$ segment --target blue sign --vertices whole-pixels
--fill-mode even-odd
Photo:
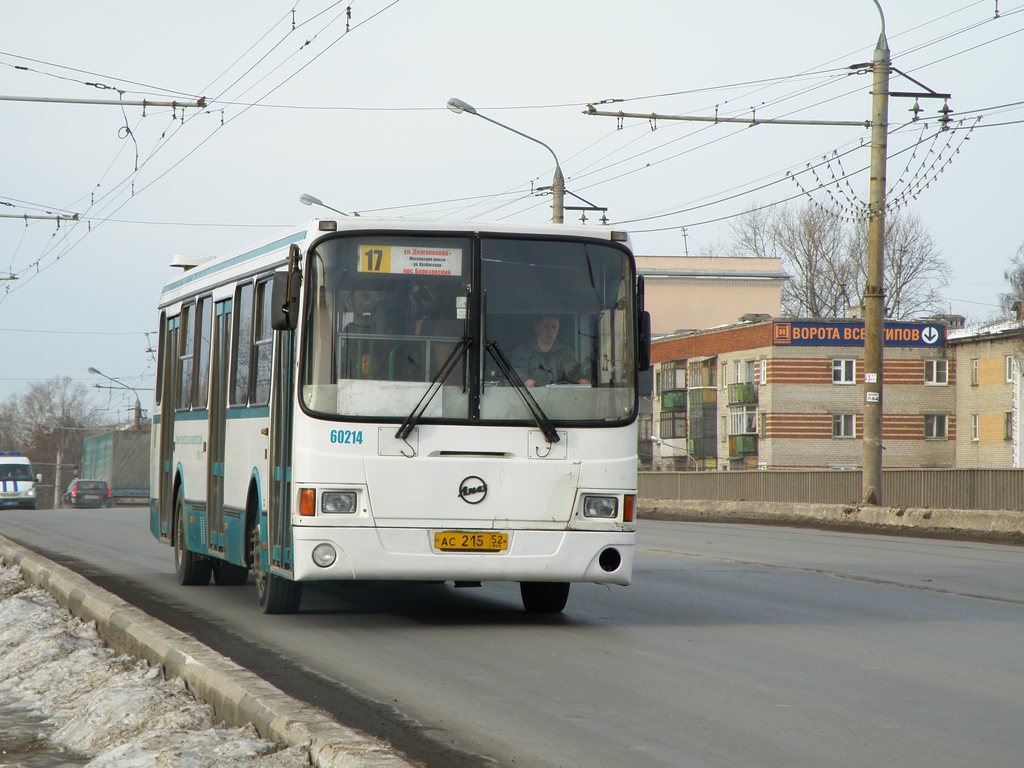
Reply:
[[[865,326],[862,321],[775,321],[773,325],[773,346],[839,346],[864,347]],[[904,322],[889,322],[884,325],[884,344],[888,347],[941,347],[945,339],[945,326],[938,323]]]

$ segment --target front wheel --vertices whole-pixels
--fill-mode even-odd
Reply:
[[[211,562],[207,559],[194,553],[187,549],[185,533],[185,527],[183,503],[179,497],[175,509],[175,520],[174,554],[177,579],[179,584],[187,586],[203,586],[209,583],[211,575]]]
[[[522,600],[525,610],[530,613],[559,613],[565,608],[570,587],[570,583],[560,582],[521,582],[520,587]]]
[[[297,612],[301,603],[302,589],[302,584],[289,580],[272,573],[261,571],[261,544],[260,525],[255,525],[252,532],[252,562],[259,607],[260,611],[266,614],[285,614]]]

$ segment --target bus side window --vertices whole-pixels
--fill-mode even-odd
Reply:
[[[251,405],[266,405],[269,401],[271,381],[272,345],[273,333],[271,325],[270,300],[270,280],[261,280],[256,287],[256,307],[254,329],[255,333],[251,370],[252,388]]]
[[[253,283],[247,283],[237,287],[235,299],[236,312],[234,313],[235,323],[233,334],[233,356],[234,362],[232,375],[233,381],[231,389],[231,405],[247,406],[248,400],[252,351],[253,327]]]
[[[188,410],[192,405],[193,385],[194,327],[194,305],[187,304],[182,306],[181,314],[180,351],[177,374],[178,372],[177,391],[178,399],[177,410]]]
[[[210,357],[212,325],[212,299],[209,295],[200,299],[197,304],[197,332],[194,380],[195,378],[196,394],[193,402],[196,408],[206,408],[208,404]]]

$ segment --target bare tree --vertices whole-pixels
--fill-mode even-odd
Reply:
[[[782,287],[782,310],[786,315],[823,318],[846,316],[850,308],[861,304],[867,272],[866,227],[851,227],[821,208],[809,204],[799,208],[780,208],[769,211],[755,209],[736,220],[732,227],[731,251],[743,255],[780,257],[790,278]],[[948,284],[948,264],[940,255],[929,232],[917,216],[893,216],[887,220],[884,267],[884,287],[888,317],[904,319],[941,310],[939,289]],[[1021,276],[1024,281],[1024,257],[1021,253]]]
[[[949,263],[938,250],[931,235],[918,216],[910,214],[897,214],[887,217],[885,231],[883,273],[883,286],[886,315],[895,319],[908,319],[942,311],[942,299],[938,290],[948,285]],[[856,264],[857,295],[862,295],[867,276],[867,227],[865,223],[856,229],[850,239],[850,259]]]
[[[1005,317],[1019,317],[1024,306],[1024,243],[1022,243],[1010,261],[1010,266],[1004,273],[1004,278],[1007,283],[1007,290],[999,296],[1000,306]]]
[[[49,485],[51,490],[57,476],[57,463],[68,470],[81,464],[83,440],[87,433],[98,425],[97,411],[88,388],[65,376],[31,384],[24,394],[12,396],[0,406],[0,435],[5,449],[19,450],[31,459],[35,470],[44,475],[44,485]],[[40,497],[41,504],[47,500]]]
[[[783,267],[793,275],[782,287],[782,309],[788,315],[814,317],[843,317],[858,296],[855,292],[852,267],[847,257],[847,238],[841,221],[813,205],[807,205],[799,209],[782,208],[777,211],[773,219],[773,235],[783,259]]]
[[[773,223],[773,217],[769,209],[760,209],[756,205],[742,216],[732,220],[730,225],[732,236],[731,250],[736,256],[766,258],[779,258],[778,246],[774,238]]]

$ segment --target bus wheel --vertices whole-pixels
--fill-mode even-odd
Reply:
[[[203,586],[209,583],[212,569],[210,561],[188,550],[186,545],[184,511],[181,498],[176,502],[175,515],[174,558],[178,583],[187,586]]]
[[[214,561],[212,567],[213,579],[217,585],[226,586],[241,586],[247,583],[249,574],[249,570],[245,567],[224,561]]]
[[[252,562],[259,607],[260,611],[266,614],[286,614],[298,611],[302,594],[302,585],[269,572],[262,571],[260,563],[261,545],[260,526],[253,526],[252,539]]]
[[[523,604],[526,611],[532,613],[560,613],[566,605],[570,584],[562,582],[521,582],[520,587]]]

